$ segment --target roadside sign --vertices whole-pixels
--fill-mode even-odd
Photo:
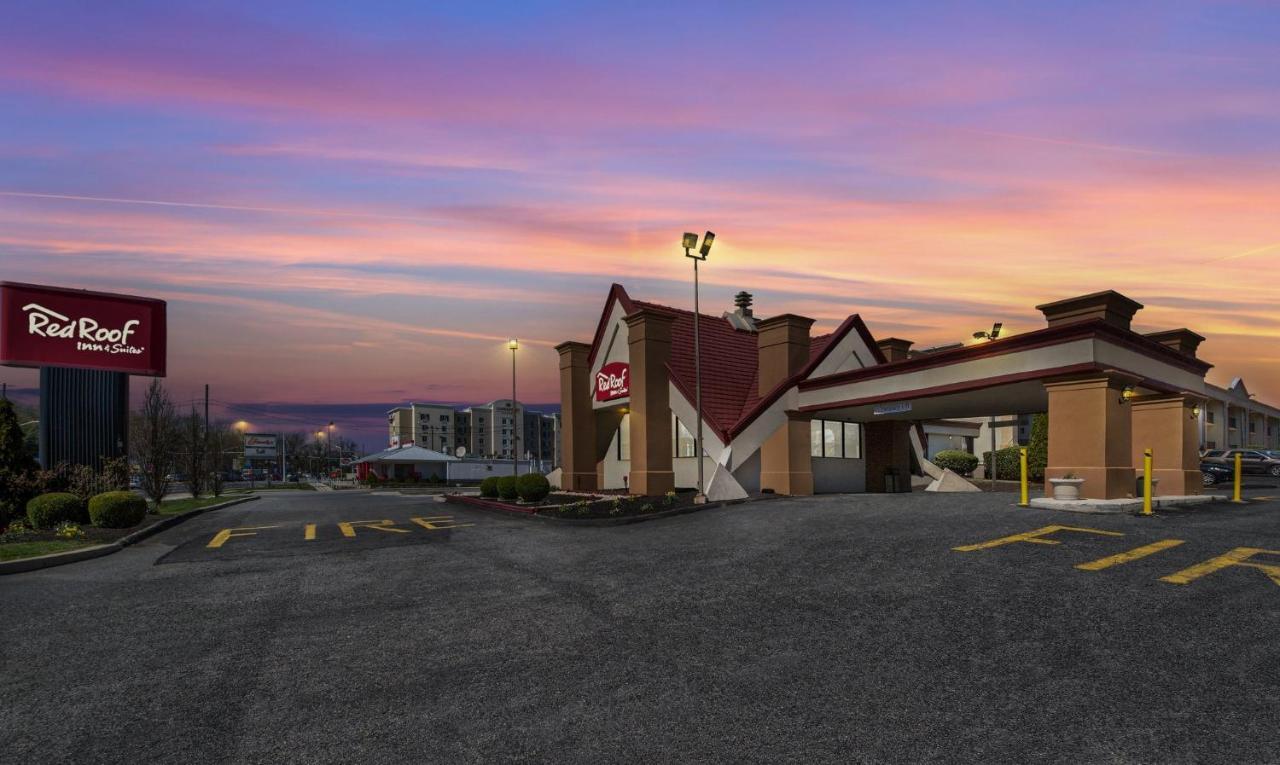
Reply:
[[[277,454],[277,434],[244,434],[244,454],[246,458],[275,458]]]

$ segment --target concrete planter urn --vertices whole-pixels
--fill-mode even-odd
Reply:
[[[1064,478],[1050,478],[1049,480],[1053,488],[1053,498],[1059,500],[1076,500],[1080,499],[1080,487],[1084,482],[1085,479],[1072,477]]]

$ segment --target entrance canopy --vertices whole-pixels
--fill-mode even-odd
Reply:
[[[1047,409],[1046,383],[1094,374],[1119,378],[1133,386],[1135,394],[1164,393],[1205,397],[1204,375],[1211,365],[1169,344],[1137,333],[1101,317],[1050,325],[1044,329],[970,346],[919,354],[907,359],[805,380],[799,384],[799,412],[858,421],[935,419],[1043,412]]]

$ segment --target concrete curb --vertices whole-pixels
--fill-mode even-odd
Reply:
[[[1134,514],[1141,511],[1143,504],[1142,498],[1131,498],[1111,500],[1057,500],[1050,498],[1037,498],[1029,501],[1030,508],[1057,510],[1082,514]],[[1207,505],[1227,501],[1228,497],[1224,495],[1193,495],[1187,496],[1152,497],[1152,510]]]
[[[778,499],[779,497],[762,497],[727,500],[699,505],[693,505],[640,515],[635,515],[612,518],[584,518],[562,517],[537,513],[532,510],[517,510],[498,503],[463,495],[450,495],[446,501],[457,501],[463,504],[548,523],[575,526],[611,526],[626,525],[682,515],[714,508]]]
[[[164,518],[144,528],[127,535],[111,543],[29,558],[0,562],[0,575],[13,574],[44,569],[105,556],[119,551],[158,533],[204,513],[260,499],[256,494],[205,507],[195,509],[182,514]]]

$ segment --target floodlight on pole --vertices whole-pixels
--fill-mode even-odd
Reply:
[[[511,409],[512,443],[511,441],[513,468],[513,477],[518,477],[518,432],[520,427],[517,423],[516,384],[516,352],[519,348],[518,338],[510,338],[506,346],[512,353],[512,386]]]
[[[698,238],[696,234],[684,232],[682,239],[682,245],[686,256],[694,261],[694,346],[696,426],[695,441],[695,456],[697,460],[697,493],[694,499],[694,504],[702,504],[706,502],[704,475],[703,442],[703,420],[701,398],[700,333],[699,281],[698,263],[707,259],[716,235],[710,231],[706,231],[701,246],[696,254],[692,252],[697,243]]]

